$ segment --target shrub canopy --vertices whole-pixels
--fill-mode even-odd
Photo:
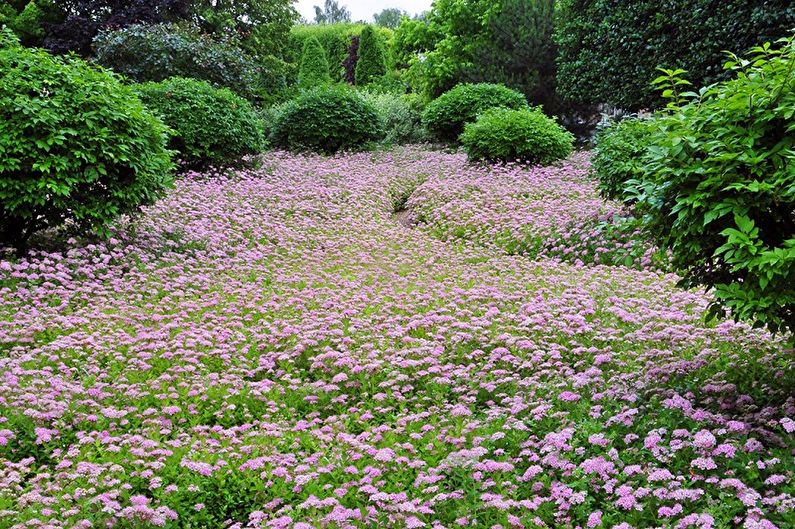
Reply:
[[[329,72],[329,65],[323,48],[317,38],[311,37],[305,41],[299,71],[298,84],[304,87],[311,87],[329,83],[331,80]]]
[[[55,58],[40,50],[32,50],[16,46],[0,47],[0,244],[24,249],[32,235],[40,230],[68,225],[76,230],[101,229],[119,215],[135,211],[141,205],[153,202],[171,183],[173,166],[166,145],[168,137],[166,127],[143,106],[132,90],[125,86],[112,74],[73,58]]]
[[[607,127],[598,132],[596,139],[596,147],[592,161],[592,169],[598,179],[601,192],[605,196],[612,199],[629,199],[627,182],[643,177],[643,159],[649,146],[650,139],[656,125],[654,119],[644,119],[628,118]]]
[[[386,63],[383,45],[373,26],[367,26],[362,31],[357,52],[358,56],[355,71],[355,84],[362,86],[379,81],[386,73]]]

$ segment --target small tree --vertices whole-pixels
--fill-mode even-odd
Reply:
[[[323,48],[317,38],[312,37],[307,39],[304,45],[299,71],[299,86],[308,87],[330,83],[329,65]]]
[[[379,13],[375,13],[373,16],[376,25],[392,29],[396,29],[400,24],[402,17],[409,15],[406,12],[397,8],[385,8]]]
[[[346,6],[340,6],[336,0],[325,0],[323,7],[318,6],[314,6],[315,14],[315,22],[319,24],[332,24],[351,21],[351,15]]]
[[[377,34],[372,26],[368,26],[363,29],[361,34],[358,53],[359,57],[356,66],[355,77],[356,85],[363,86],[378,80],[386,74],[386,64],[383,46]]]

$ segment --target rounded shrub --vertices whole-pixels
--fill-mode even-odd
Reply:
[[[729,313],[736,319],[749,319],[773,329],[795,329],[795,126],[792,121],[795,114],[795,38],[788,38],[776,46],[756,47],[747,59],[732,58],[728,64],[733,78],[710,86],[695,93],[680,94],[682,70],[668,71],[656,81],[671,99],[667,111],[660,116],[645,159],[644,178],[638,205],[644,215],[646,225],[661,247],[671,252],[673,264],[682,277],[684,286],[703,286],[714,289],[713,316]]]
[[[443,94],[429,104],[423,115],[423,121],[429,133],[438,140],[446,142],[455,142],[463,131],[465,124],[476,120],[480,113],[490,108],[499,107],[518,109],[527,107],[527,102],[523,94],[499,84],[480,83],[478,84],[461,84]]]
[[[384,137],[382,122],[375,107],[351,89],[344,86],[325,86],[304,92],[281,108],[271,127],[270,142],[274,146],[294,151],[309,151],[330,154],[342,150],[360,150]]]
[[[318,39],[314,37],[310,37],[305,41],[302,54],[299,71],[298,84],[304,87],[311,87],[330,83],[329,64],[325,52]]]
[[[533,108],[521,109],[494,108],[485,111],[474,123],[468,123],[460,139],[470,160],[506,161],[519,161],[536,164],[548,164],[567,157],[572,152],[574,137],[554,120],[545,115],[541,110]]]
[[[422,112],[424,108],[424,101],[422,97],[416,94],[404,94],[400,95],[387,92],[381,93],[363,90],[360,93],[362,97],[376,108],[384,126],[385,134],[385,142],[389,144],[403,144],[420,143],[427,140],[427,134],[421,120]]]
[[[592,162],[592,169],[598,179],[601,192],[606,197],[616,199],[628,199],[626,183],[642,176],[643,163],[642,159],[648,148],[655,126],[654,119],[643,119],[631,118],[624,119],[601,130],[596,137],[596,147]]]
[[[385,54],[380,37],[376,32],[373,27],[368,25],[362,31],[357,52],[358,56],[355,69],[355,85],[362,86],[378,81],[386,75],[387,70],[386,65]]]
[[[262,125],[256,112],[249,102],[226,89],[215,88],[206,82],[193,79],[175,77],[159,83],[145,83],[137,86],[136,90],[142,101],[174,131],[170,144],[172,149],[176,150],[183,162],[193,166],[222,165],[233,162],[242,156],[259,152],[263,146],[263,134]]]
[[[119,215],[135,211],[139,206],[153,202],[172,182],[173,163],[166,147],[168,139],[167,129],[115,75],[75,58],[56,58],[43,51],[9,46],[0,48],[0,244],[24,250],[31,236],[38,231],[68,225],[76,230],[101,229]]]

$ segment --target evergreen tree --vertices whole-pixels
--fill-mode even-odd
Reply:
[[[330,83],[329,64],[324,49],[317,38],[313,37],[307,39],[304,45],[299,71],[299,84],[303,87],[310,87]]]
[[[386,74],[386,64],[383,46],[378,35],[372,26],[367,26],[362,31],[360,38],[358,53],[359,57],[356,65],[355,76],[356,85],[363,86],[378,80]]]

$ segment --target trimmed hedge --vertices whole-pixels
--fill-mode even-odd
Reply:
[[[11,45],[0,48],[0,245],[10,245],[24,251],[31,236],[38,231],[67,225],[76,231],[101,230],[119,215],[136,211],[143,204],[153,203],[171,183],[173,166],[166,144],[168,140],[167,129],[114,74],[74,58],[55,58],[41,50],[34,50]]]
[[[361,150],[384,137],[383,125],[376,109],[353,90],[344,86],[323,86],[304,92],[295,99],[281,106],[273,118],[269,140],[272,145],[292,151],[308,151],[331,154],[341,150]]]
[[[206,82],[193,79],[175,77],[159,83],[145,83],[136,87],[136,91],[146,106],[161,117],[166,124],[175,131],[170,145],[187,165],[198,166],[216,165],[232,163],[242,156],[259,152],[264,146],[262,125],[256,112],[249,102],[225,88],[215,88]]]
[[[474,122],[480,113],[487,109],[495,107],[503,107],[515,109],[524,108],[528,106],[523,94],[499,84],[479,83],[481,84],[462,84],[443,94],[429,104],[423,115],[423,123],[430,134],[440,141],[449,142],[455,142],[463,131],[465,123]]]
[[[546,165],[569,156],[572,152],[574,137],[557,123],[554,119],[550,118],[537,108],[510,109],[506,108],[492,108],[483,112],[475,122],[466,124],[464,132],[461,136],[460,140],[471,161],[505,162],[518,161],[534,164]]]

